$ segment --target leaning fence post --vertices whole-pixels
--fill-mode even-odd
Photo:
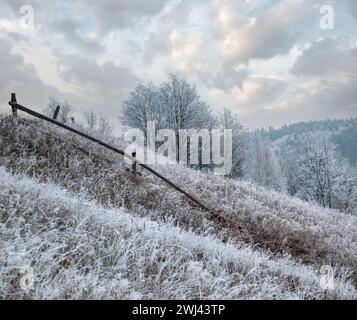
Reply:
[[[17,109],[16,107],[12,105],[12,116],[13,124],[16,125],[17,121]],[[16,94],[17,93],[11,93],[11,103],[17,104],[15,103],[17,103]]]
[[[132,165],[132,170],[135,175],[137,171],[137,163],[134,159],[134,161]],[[136,158],[136,152],[133,152],[132,155],[133,158]]]
[[[58,115],[60,111],[60,106],[58,105],[55,110],[53,117],[54,120],[57,120]]]
[[[12,108],[12,114],[13,118],[17,118],[17,108],[15,106],[11,106]],[[16,98],[16,93],[11,93],[11,102],[13,103],[17,103]]]

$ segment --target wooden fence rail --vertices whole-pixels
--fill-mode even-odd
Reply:
[[[16,121],[17,115],[17,110],[20,110],[32,116],[48,122],[58,126],[78,135],[98,144],[133,161],[134,165],[137,164],[157,177],[179,192],[184,195],[193,202],[206,211],[211,212],[213,211],[207,207],[200,201],[193,196],[188,193],[165,177],[144,163],[140,162],[134,157],[117,148],[102,141],[60,122],[21,105],[17,103],[16,94],[12,92],[11,96],[11,100],[9,104],[12,108],[12,110],[14,121]]]

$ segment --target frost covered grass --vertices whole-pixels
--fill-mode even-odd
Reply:
[[[77,192],[84,192],[101,203],[114,205],[118,207],[124,207],[137,215],[148,216],[156,220],[174,221],[179,226],[187,230],[194,229],[198,232],[207,232],[213,229],[213,225],[206,218],[204,212],[188,203],[182,195],[175,192],[156,178],[143,172],[143,177],[135,177],[126,171],[122,156],[113,157],[113,153],[107,152],[102,148],[60,130],[52,126],[47,126],[43,122],[31,121],[31,125],[19,123],[15,132],[10,119],[4,117],[0,122],[0,163],[14,172],[23,172],[30,176],[34,176],[44,181],[49,181]],[[80,146],[90,151],[90,157],[73,147],[70,143]],[[98,154],[104,155],[109,159],[116,160],[114,165],[94,156]]]
[[[223,218],[236,224],[231,223],[232,231],[237,231],[241,241],[277,252],[287,252],[302,262],[310,264],[325,264],[335,266],[344,266],[354,273],[355,282],[357,285],[357,217],[332,210],[325,209],[320,207],[280,193],[268,190],[247,182],[239,182],[212,176],[193,171],[186,168],[169,166],[160,170],[180,185],[185,185],[189,192],[199,194],[201,199],[210,207],[219,209]]]
[[[172,225],[201,237],[208,237],[231,246],[241,247],[243,242],[250,247],[262,249],[276,258],[288,255],[298,264],[302,263],[317,270],[323,265],[332,265],[338,274],[343,278],[350,273],[356,287],[357,283],[357,217],[321,208],[276,192],[272,192],[249,183],[234,181],[208,175],[180,166],[159,166],[158,170],[201,200],[209,207],[215,210],[214,214],[203,212],[156,178],[143,172],[142,177],[134,177],[125,171],[121,157],[113,158],[112,154],[81,139],[40,122],[30,121],[31,125],[19,123],[16,132],[8,118],[0,118],[0,163],[13,172],[21,172],[45,182],[52,182],[78,194],[85,194],[88,198],[108,207],[123,208],[136,219],[143,217],[155,221],[160,225]],[[89,156],[70,145],[70,142],[90,150]],[[118,165],[114,165],[94,155],[99,154],[117,161]]]
[[[243,245],[225,244],[211,235],[202,236],[176,227],[169,223],[157,223],[146,218],[136,217],[122,209],[104,207],[82,196],[76,195],[49,183],[44,183],[19,175],[12,175],[1,166],[0,171],[0,228],[1,232],[0,269],[0,298],[60,299],[202,299],[357,299],[357,293],[352,284],[343,276],[335,280],[336,289],[328,293],[320,288],[317,270],[297,263],[287,257],[278,258]],[[34,274],[33,287],[25,290],[21,287],[21,276],[17,272],[22,266],[30,266]]]

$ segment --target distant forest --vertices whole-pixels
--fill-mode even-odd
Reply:
[[[301,122],[290,125],[285,125],[278,129],[271,128],[262,131],[271,141],[275,142],[284,137],[289,136],[294,137],[311,132],[322,131],[327,131],[331,133],[331,138],[341,156],[349,161],[351,165],[357,166],[357,118],[350,119],[328,120],[319,121]]]

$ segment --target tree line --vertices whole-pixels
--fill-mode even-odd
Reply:
[[[177,159],[179,159],[179,129],[204,129],[223,128],[232,130],[232,169],[227,178],[249,180],[261,186],[298,197],[304,200],[317,203],[321,206],[336,209],[353,214],[357,214],[357,171],[353,161],[346,160],[345,154],[354,155],[353,145],[357,140],[350,136],[357,132],[357,120],[329,120],[318,122],[300,123],[276,129],[249,131],[241,124],[237,115],[227,108],[213,109],[200,97],[195,87],[183,79],[175,75],[170,75],[168,80],[157,86],[152,83],[140,84],[133,89],[123,103],[119,117],[120,122],[127,128],[139,128],[147,138],[147,122],[156,121],[155,130],[170,129],[175,132]],[[101,137],[112,137],[113,127],[107,119],[93,110],[83,112],[84,123],[83,128]],[[47,113],[52,115],[57,105],[61,104],[60,121],[69,122],[73,109],[67,102],[61,103],[51,97]]]

